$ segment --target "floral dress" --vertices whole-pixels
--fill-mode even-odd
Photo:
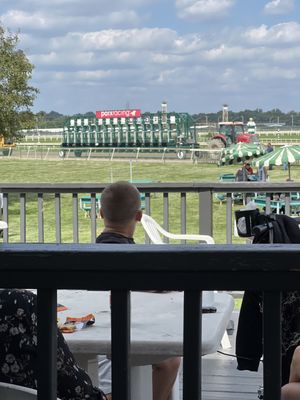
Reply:
[[[36,315],[37,305],[37,299],[36,295],[29,291],[12,289],[2,289],[0,292],[0,381],[19,385],[35,389],[37,388],[37,319]],[[105,399],[105,395],[98,388],[94,387],[88,375],[78,366],[63,337],[58,329],[57,336],[57,396],[62,400],[81,400],[85,399],[94,400],[100,400]]]

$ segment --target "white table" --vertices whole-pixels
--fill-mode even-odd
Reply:
[[[151,365],[165,359],[175,356],[182,356],[183,352],[183,292],[157,293],[131,292],[131,350],[132,372],[138,379],[132,379],[132,383],[145,379],[145,374],[141,372],[141,366],[147,366],[145,370],[150,377]],[[87,369],[93,380],[97,381],[97,373],[88,367],[94,364],[88,361],[95,359],[97,354],[105,354],[110,355],[110,317],[109,292],[78,291],[58,290],[58,301],[70,309],[59,313],[59,318],[63,320],[65,316],[81,316],[91,313],[95,315],[95,325],[65,336],[70,348],[82,367]],[[202,325],[202,355],[215,352],[218,348],[232,312],[234,303],[232,297],[225,293],[215,293],[214,297],[217,313],[203,314]],[[148,383],[150,394],[149,399],[151,399],[151,383],[148,378]],[[138,394],[132,394],[132,399],[138,398]],[[133,392],[138,393],[139,389],[133,387]],[[142,400],[146,400],[145,395]]]

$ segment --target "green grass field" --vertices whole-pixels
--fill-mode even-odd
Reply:
[[[221,173],[231,172],[235,173],[238,165],[218,167],[216,165],[194,164],[190,162],[168,162],[164,164],[160,162],[133,162],[131,172],[129,161],[125,162],[87,161],[78,159],[74,160],[42,161],[34,160],[12,160],[4,157],[0,159],[1,177],[1,183],[67,183],[94,182],[105,183],[120,180],[130,180],[130,172],[134,180],[150,180],[162,182],[217,182]],[[11,242],[18,242],[20,238],[20,209],[18,196],[12,193],[9,197],[9,233]],[[27,222],[26,238],[29,243],[38,241],[37,230],[37,203],[35,195],[28,195],[26,208]],[[226,239],[225,227],[226,221],[226,203],[221,204],[214,198],[213,216],[214,220],[214,237],[217,243],[225,243]],[[53,195],[48,193],[44,198],[45,242],[55,242],[55,217]],[[62,195],[62,242],[72,242],[73,238],[72,231],[72,202],[71,195]],[[187,194],[187,233],[198,233],[198,198],[196,194]],[[180,233],[180,195],[171,193],[169,202],[170,210],[170,232]],[[90,219],[85,217],[84,212],[79,210],[79,236],[80,242],[91,242],[90,225]],[[162,223],[163,200],[161,194],[152,194],[151,199],[151,212],[155,219]],[[287,171],[283,171],[282,167],[277,167],[270,172],[271,181],[285,181],[287,177]],[[300,166],[292,166],[292,178],[296,181],[300,180]],[[144,243],[144,234],[142,228],[138,227],[136,234],[137,243]],[[97,232],[101,231],[103,225],[101,220],[97,218]],[[234,242],[241,242],[239,238],[234,238]]]

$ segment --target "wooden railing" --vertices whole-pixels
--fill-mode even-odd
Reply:
[[[130,328],[129,305],[128,298],[130,290],[183,290],[185,303],[184,324],[184,343],[183,400],[201,400],[201,355],[193,349],[200,348],[200,336],[187,336],[188,333],[201,327],[201,290],[216,289],[220,290],[255,289],[264,291],[264,380],[265,400],[279,400],[281,376],[280,368],[281,356],[281,290],[298,290],[300,274],[299,260],[300,250],[298,245],[203,245],[199,246],[179,245],[175,246],[143,245],[130,246],[122,245],[57,245],[3,244],[0,248],[1,261],[0,266],[1,288],[37,288],[38,298],[38,400],[56,400],[55,382],[56,370],[56,289],[112,290],[112,362],[115,368],[112,386],[114,400],[129,400],[130,378],[128,372],[128,363]]]
[[[36,231],[36,239],[33,241],[41,243],[50,241],[45,239],[45,235],[50,228],[53,230],[53,238],[50,242],[63,243],[62,231],[66,222],[64,218],[67,210],[70,214],[69,222],[72,232],[72,237],[67,242],[80,243],[79,233],[83,222],[83,213],[79,208],[79,197],[89,194],[91,201],[90,218],[85,221],[85,229],[90,231],[89,243],[94,243],[97,233],[97,208],[99,204],[97,198],[105,187],[105,183],[99,184],[0,184],[0,191],[3,195],[2,219],[8,222],[9,228],[3,232],[3,242],[27,242],[28,229]],[[291,193],[300,193],[300,183],[296,182],[280,183],[251,182],[215,183],[157,183],[137,183],[136,185],[140,191],[145,194],[145,212],[149,214],[154,213],[160,220],[165,229],[169,230],[172,218],[179,225],[180,233],[187,233],[188,223],[193,223],[194,233],[206,234],[214,236],[214,227],[219,222],[214,220],[213,210],[218,202],[215,196],[219,193],[223,193],[227,204],[222,211],[225,220],[224,237],[223,243],[232,243],[233,233],[233,193],[240,193],[244,195],[245,201],[255,194],[266,193],[265,206],[267,212],[271,212],[271,194],[279,192],[285,194],[285,211],[286,215],[291,215]],[[28,214],[28,202],[35,205],[35,211]],[[173,201],[176,197],[176,216],[174,212]],[[46,215],[46,204],[51,210]]]

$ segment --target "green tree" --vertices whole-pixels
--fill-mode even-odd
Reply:
[[[35,87],[29,86],[28,81],[31,79],[34,66],[30,63],[24,52],[17,47],[19,40],[18,35],[11,33],[0,26],[0,134],[7,138],[17,139],[21,135],[17,132],[23,128],[30,128],[34,126],[34,115],[30,110],[38,91]]]

